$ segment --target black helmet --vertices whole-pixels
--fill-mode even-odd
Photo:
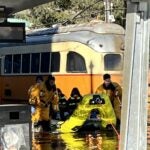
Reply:
[[[50,80],[54,80],[55,82],[55,77],[51,75],[49,75],[48,78],[49,82]]]

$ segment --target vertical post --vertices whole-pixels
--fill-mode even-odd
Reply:
[[[106,23],[110,22],[109,16],[111,15],[111,5],[110,0],[104,0],[105,14],[105,22],[108,22]]]
[[[122,110],[121,127],[121,131],[120,150],[147,150],[147,111],[148,89],[148,76],[149,54],[149,18],[148,14],[149,10],[149,0],[142,1],[138,0],[128,0],[127,3],[126,31],[125,44],[125,55],[123,85],[123,101]]]

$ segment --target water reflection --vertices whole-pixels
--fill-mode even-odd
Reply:
[[[33,146],[32,150],[87,150],[117,150],[118,148],[118,140],[116,134],[112,131],[101,132],[95,131],[97,132],[93,132],[67,133],[62,134],[58,133],[54,133],[46,134],[48,133],[39,134],[35,134],[36,139],[34,140],[33,141]]]

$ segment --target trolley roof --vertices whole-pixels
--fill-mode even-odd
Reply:
[[[51,28],[40,29],[29,32],[26,37],[26,42],[24,43],[13,43],[5,44],[5,43],[0,45],[0,48],[7,47],[25,46],[30,45],[47,44],[59,42],[79,42],[84,44],[99,52],[106,52],[106,50],[110,51],[111,49],[112,51],[115,49],[122,50],[124,43],[124,29],[120,26],[116,24],[109,24],[101,22],[95,22],[93,23],[85,24],[73,25]]]
[[[28,36],[35,35],[43,35],[63,33],[71,32],[82,31],[89,31],[97,33],[106,34],[124,34],[125,31],[123,27],[117,24],[111,23],[106,23],[102,21],[92,21],[94,22],[79,24],[75,24],[71,25],[63,26],[56,25],[55,27],[51,28],[47,28],[32,30],[28,31],[27,34]]]

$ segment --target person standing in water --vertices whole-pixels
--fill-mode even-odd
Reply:
[[[103,80],[104,82],[97,88],[95,93],[98,94],[103,94],[103,93],[108,95],[112,104],[112,105],[114,109],[115,114],[117,119],[117,125],[120,125],[121,117],[121,109],[122,93],[122,89],[120,85],[118,83],[114,82],[111,81],[111,75],[109,74],[104,74],[103,76]]]

